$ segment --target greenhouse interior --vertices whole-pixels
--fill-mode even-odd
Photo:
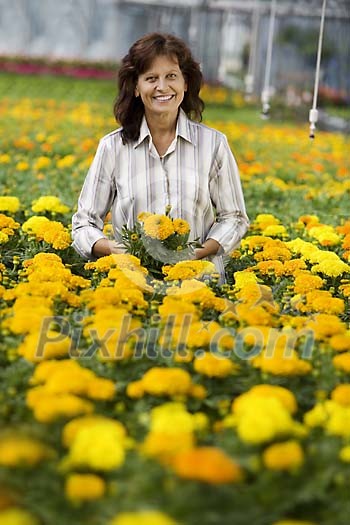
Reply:
[[[0,0],[0,525],[349,525],[350,505],[350,0]]]

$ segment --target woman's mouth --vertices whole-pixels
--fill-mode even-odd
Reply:
[[[161,102],[167,102],[171,100],[176,95],[164,95],[160,96],[157,96],[153,97],[156,101]]]

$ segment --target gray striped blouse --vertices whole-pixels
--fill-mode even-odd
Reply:
[[[84,183],[78,203],[78,209],[72,218],[73,247],[84,259],[92,259],[92,247],[97,240],[104,237],[103,230],[105,216],[111,209],[113,229],[116,241],[121,242],[121,226],[133,227],[139,213],[145,211],[164,214],[166,206],[171,206],[170,216],[182,218],[189,222],[191,229],[190,240],[198,238],[201,243],[210,238],[216,240],[221,246],[218,255],[211,258],[221,275],[223,275],[222,255],[227,254],[237,246],[248,228],[249,222],[246,212],[237,165],[232,154],[225,135],[218,131],[188,119],[185,113],[180,108],[175,137],[164,156],[160,157],[152,141],[145,117],[142,122],[139,137],[137,141],[123,145],[120,128],[110,133],[101,139],[95,156]]]

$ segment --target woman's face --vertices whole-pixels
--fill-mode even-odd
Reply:
[[[154,116],[162,114],[174,114],[175,119],[179,108],[184,96],[184,94],[187,89],[187,85],[179,66],[176,58],[168,57],[164,55],[160,55],[154,59],[149,68],[143,73],[139,75],[135,91],[135,96],[140,96],[144,105],[146,116]]]

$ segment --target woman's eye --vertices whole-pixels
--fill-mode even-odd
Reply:
[[[174,78],[176,78],[176,74],[172,73],[174,74],[169,74],[168,76],[173,79]]]
[[[146,81],[154,81],[155,79],[155,77],[148,77],[147,76]]]

